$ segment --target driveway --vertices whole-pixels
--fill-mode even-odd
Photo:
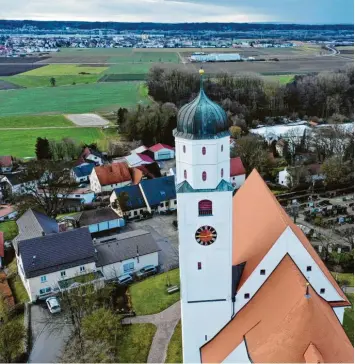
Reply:
[[[141,221],[130,222],[128,226],[133,230],[138,229],[145,230],[151,232],[152,236],[161,250],[159,253],[159,264],[163,266],[165,270],[166,268],[170,269],[179,267],[178,244],[178,232],[173,225],[173,221],[177,219],[176,213],[172,215],[155,215],[153,218]]]
[[[31,319],[32,341],[32,348],[28,362],[31,363],[57,363],[68,338],[69,338],[71,332],[70,325],[66,324],[62,314],[51,315],[47,309],[39,305],[31,305]]]

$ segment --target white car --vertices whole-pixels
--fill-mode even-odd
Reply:
[[[50,312],[53,314],[53,313],[57,313],[61,312],[61,308],[58,299],[55,297],[50,297],[46,299],[46,302]]]

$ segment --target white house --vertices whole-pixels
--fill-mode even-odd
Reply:
[[[80,157],[80,160],[84,160],[86,162],[93,163],[97,166],[99,166],[103,165],[103,157],[102,153],[99,152],[94,150],[87,147],[85,147]]]
[[[246,172],[240,157],[230,158],[230,181],[233,187],[236,189],[240,188],[245,181],[246,176]]]
[[[21,241],[18,244],[18,252],[17,256],[18,272],[31,301],[35,301],[39,298],[44,297],[65,287],[69,289],[71,284],[78,283],[75,279],[79,276],[94,272],[96,272],[95,258],[95,252],[90,233],[87,228],[82,228],[61,233],[48,235]],[[103,276],[99,274],[94,278],[99,280]]]
[[[149,151],[153,153],[154,159],[156,161],[171,159],[173,159],[175,156],[175,149],[172,147],[168,145],[160,143],[156,144],[149,148]]]
[[[353,347],[342,327],[344,308],[351,306],[349,301],[303,233],[293,222],[278,202],[256,170],[250,174],[241,188],[234,194],[230,183],[229,128],[227,115],[220,106],[209,100],[203,90],[203,82],[201,79],[201,90],[196,99],[181,108],[178,114],[177,127],[174,131],[176,150],[176,155],[179,244],[183,362],[187,363],[320,362],[353,362]]]
[[[287,187],[290,184],[291,180],[291,176],[289,172],[287,171],[287,167],[285,167],[284,170],[280,171],[278,174],[278,182],[279,184]]]
[[[116,188],[122,187],[131,184],[132,178],[128,167],[126,163],[114,163],[110,165],[97,166],[93,169],[90,175],[90,189],[97,193],[111,191]]]
[[[154,160],[147,155],[140,153],[133,153],[128,156],[125,157],[125,160],[129,166],[130,167],[135,167],[154,163]]]
[[[19,173],[5,174],[7,175],[0,176],[0,191],[1,189],[3,196],[7,193],[20,195],[22,194],[26,194],[31,193],[32,190],[35,189],[38,184],[38,181],[35,181],[23,180],[20,171]]]
[[[13,163],[12,158],[11,156],[0,156],[0,172],[4,172],[3,173],[7,172],[11,172],[13,167]]]
[[[71,172],[72,178],[78,183],[90,182],[89,181],[89,177],[95,165],[94,163],[84,163],[82,164],[77,166],[72,169]]]
[[[106,280],[107,279],[114,279],[121,275],[129,273],[133,273],[148,265],[158,266],[159,264],[158,253],[160,249],[152,236],[150,232],[142,230],[136,230],[125,233],[123,233],[103,238],[95,239],[94,244],[97,254],[97,268],[101,270]]]
[[[18,214],[18,212],[10,205],[1,205],[0,203],[0,222],[11,220],[15,218]]]

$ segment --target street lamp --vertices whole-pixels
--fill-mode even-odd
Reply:
[[[294,201],[293,199],[290,207],[291,209],[291,215],[292,215],[294,219],[294,223],[296,223],[296,218],[298,217],[299,209],[300,204],[298,203],[296,199]]]

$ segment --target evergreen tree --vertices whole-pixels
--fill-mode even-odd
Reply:
[[[37,158],[38,160],[47,159],[51,159],[51,156],[49,142],[47,138],[44,138],[38,137],[36,143],[35,149]]]

